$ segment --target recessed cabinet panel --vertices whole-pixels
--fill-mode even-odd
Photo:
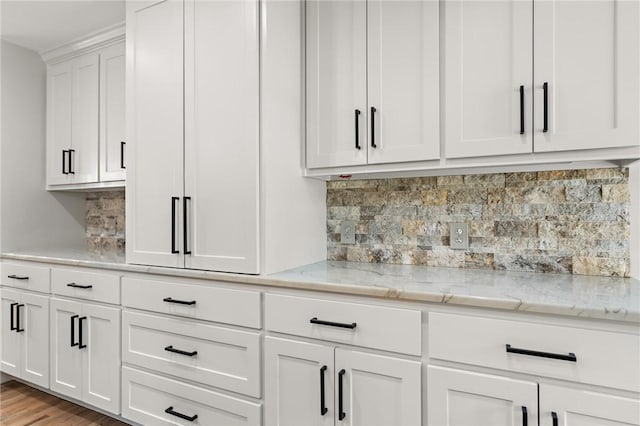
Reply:
[[[126,167],[124,159],[125,151],[125,112],[125,43],[121,43],[101,51],[100,60],[100,169],[100,181],[111,181],[124,180]]]
[[[78,399],[82,399],[82,370],[83,354],[78,348],[79,344],[78,321],[81,314],[82,303],[52,298],[50,304],[50,337],[51,341],[50,350],[50,369],[51,373],[50,390]]]
[[[90,183],[98,181],[98,147],[99,135],[98,131],[99,97],[99,53],[82,56],[74,61],[72,71],[73,75],[72,100],[72,120],[71,151],[69,155],[69,171],[73,183]]]
[[[72,67],[71,62],[67,61],[49,67],[47,73],[47,183],[52,185],[69,183],[70,179],[68,172],[68,151],[71,146],[71,128],[72,104],[71,100],[72,92]]]

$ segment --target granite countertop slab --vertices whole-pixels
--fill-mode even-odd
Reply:
[[[361,263],[355,262],[325,261],[266,276],[259,276],[126,264],[123,258],[101,257],[78,251],[41,251],[37,252],[3,253],[1,258],[14,260],[33,261],[70,266],[77,266],[129,272],[146,273],[159,275],[224,281],[238,283],[300,289],[413,301],[461,305],[589,318],[605,319],[640,323],[640,280],[629,278],[585,276],[565,274],[546,274],[526,272],[494,271],[437,267]]]

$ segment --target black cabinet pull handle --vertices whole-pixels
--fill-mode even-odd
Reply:
[[[344,413],[343,408],[343,376],[344,376],[346,372],[343,368],[338,374],[339,380],[338,385],[338,391],[339,397],[338,395],[339,409],[339,420],[341,421],[346,417],[346,413]]]
[[[558,426],[558,420],[557,413],[555,412],[551,412],[552,420],[552,425],[554,426]]]
[[[544,82],[543,85],[543,131],[544,133],[548,132],[548,82]]]
[[[528,426],[528,411],[526,406],[522,406],[522,415],[523,417],[522,422],[522,426]]]
[[[10,331],[17,330],[17,328],[14,322],[14,308],[19,304],[17,303],[12,303],[10,306]]]
[[[172,415],[191,422],[195,421],[198,417],[198,415],[188,416],[184,414],[177,412],[173,410],[173,406],[172,406],[165,409],[165,413]]]
[[[81,285],[74,283],[69,283],[65,285],[68,287],[83,289],[90,289],[94,286],[90,285]]]
[[[377,146],[375,142],[375,115],[376,111],[377,111],[375,107],[371,107],[370,109],[371,113],[371,119],[370,117],[371,123],[371,147],[373,148],[377,148]]]
[[[321,320],[320,319],[319,321],[317,317],[315,317],[310,320],[310,323],[314,324],[323,325],[342,328],[355,329],[357,325],[355,322],[350,324],[346,323],[340,323]]]
[[[361,149],[361,147],[359,141],[359,117],[361,113],[360,109],[355,109],[355,148],[359,150]]]
[[[196,301],[195,300],[187,301],[175,299],[168,297],[163,299],[164,302],[180,304],[189,305],[195,305],[196,303]]]
[[[79,328],[79,349],[82,349],[87,347],[87,345],[85,344],[83,344],[83,325],[82,327],[83,321],[87,319],[86,315],[85,317],[83,317],[79,318],[78,326]]]
[[[171,197],[171,254],[176,254],[181,253],[176,248],[176,210],[176,204],[179,200],[179,197]]]
[[[523,135],[525,134],[525,122],[524,111],[525,107],[524,98],[524,87],[522,84],[519,89],[520,97],[520,134]]]
[[[69,157],[69,169],[68,173],[74,175],[75,173],[73,165],[73,154],[75,154],[75,150],[71,149],[69,151],[68,149]]]
[[[176,353],[182,355],[193,357],[193,356],[197,355],[198,352],[196,351],[188,352],[173,348],[173,346],[171,345],[166,347],[165,346],[164,350],[169,352]]]
[[[75,335],[75,322],[74,320],[80,316],[78,315],[74,315],[70,317],[71,326],[70,327],[71,330],[70,335],[70,345],[71,347],[78,346],[79,343],[74,341]]]
[[[62,174],[66,174],[65,175],[69,174],[66,170],[66,155],[68,152],[68,150],[62,150]]]
[[[183,200],[183,235],[184,255],[190,255],[191,251],[188,248],[188,203],[191,199],[191,197],[184,197]]]
[[[120,152],[121,158],[120,165],[121,169],[125,169],[126,168],[124,162],[124,150],[126,143],[125,141],[121,141],[120,144]]]
[[[26,306],[23,304],[18,304],[16,307],[16,332],[23,332],[25,331],[24,328],[20,328],[20,308]]]
[[[506,346],[506,352],[524,355],[555,359],[568,361],[573,362],[577,362],[577,358],[574,353],[564,354],[560,354],[545,352],[523,349],[511,347],[508,343]]]
[[[27,276],[23,276],[11,275],[6,276],[11,279],[20,280],[27,280],[30,278]]]
[[[325,371],[327,370],[327,366],[325,365],[320,368],[320,408],[321,416],[324,416],[327,412],[328,410],[325,403]]]

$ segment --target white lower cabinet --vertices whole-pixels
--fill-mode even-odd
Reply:
[[[62,299],[51,298],[51,337],[50,358],[52,375],[50,386],[52,390],[79,400],[116,414],[120,413],[120,312],[119,308]]]
[[[0,335],[2,340],[1,344],[0,371],[44,387],[49,387],[49,360],[48,356],[49,340],[49,297],[28,292],[18,291],[1,288],[1,304]]]
[[[325,345],[266,336],[265,351],[265,390],[266,424],[271,425],[329,425],[334,424],[355,425],[417,425],[421,423],[421,362],[359,352]]]

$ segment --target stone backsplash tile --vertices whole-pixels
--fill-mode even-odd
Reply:
[[[610,168],[454,176],[343,181],[327,182],[327,231],[328,259],[333,260],[439,266],[611,276],[629,276],[629,235],[630,229],[628,168]],[[468,250],[453,250],[449,248],[449,226],[450,222],[466,222],[469,226],[470,245]],[[342,221],[355,221],[356,229],[356,244],[341,244],[340,231]]]
[[[89,253],[107,256],[124,256],[125,250],[125,192],[121,190],[119,191],[91,192],[86,194],[85,209],[86,233],[86,245]]]

